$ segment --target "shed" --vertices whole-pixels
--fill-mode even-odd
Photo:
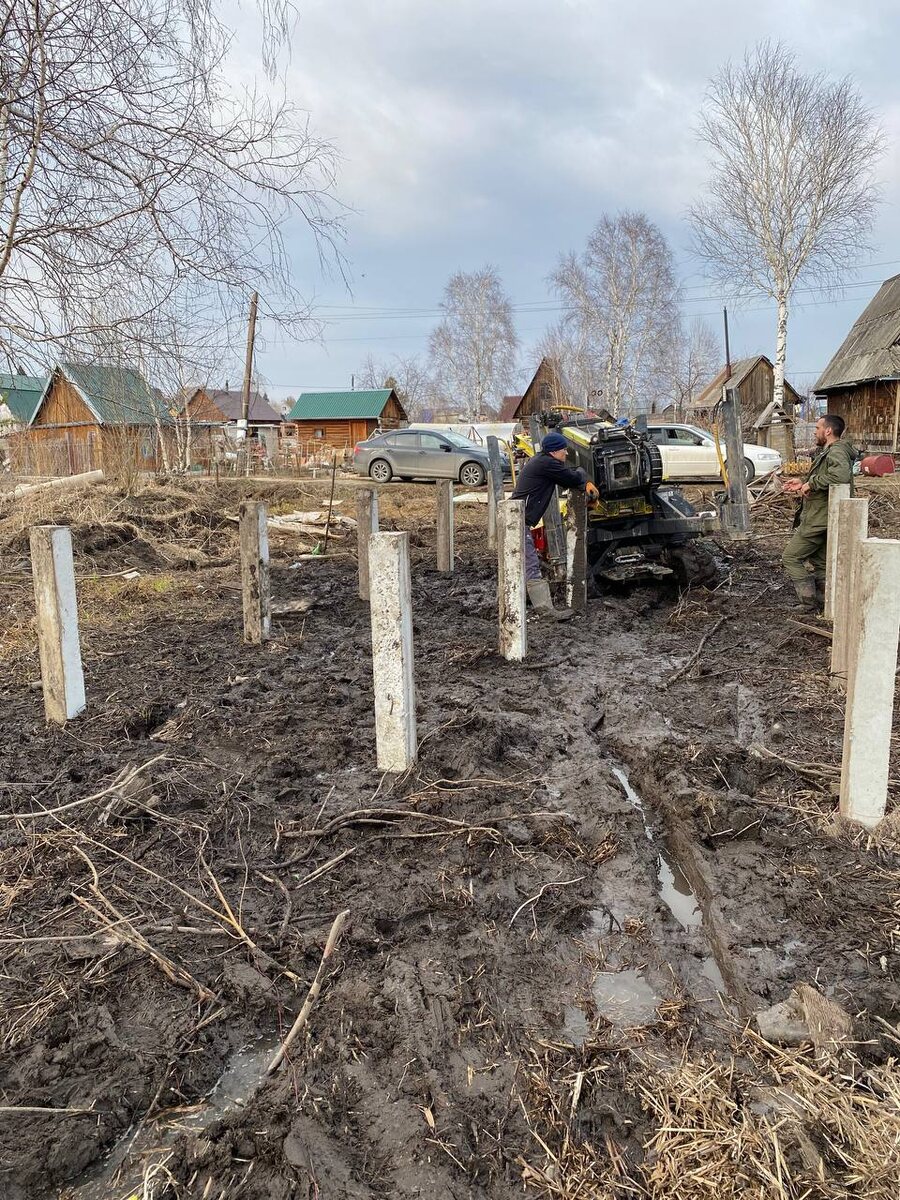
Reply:
[[[393,388],[368,390],[312,392],[302,393],[286,419],[294,424],[299,442],[320,442],[336,449],[345,449],[368,437],[378,428],[397,428],[407,423],[407,415]]]
[[[794,410],[802,406],[802,397],[786,378],[784,385],[784,415],[774,413],[774,368],[772,362],[763,354],[743,358],[732,363],[730,374],[724,366],[716,376],[684,409],[684,420],[706,427],[710,425],[714,408],[722,395],[723,387],[736,388],[740,396],[744,440],[770,445],[789,458],[793,452],[791,433]]]
[[[848,425],[848,434],[859,447],[874,451],[897,451],[900,420],[900,273],[886,280],[854,324],[843,342],[814,386],[814,394],[826,400],[828,412],[842,417]]]
[[[28,473],[66,475],[97,469],[112,471],[117,469],[158,470],[164,457],[159,434],[173,421],[163,397],[135,369],[105,364],[61,363],[55,367],[45,385],[26,430],[11,439],[11,452],[16,469]]]

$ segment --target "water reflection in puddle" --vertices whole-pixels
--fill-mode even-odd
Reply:
[[[100,1166],[86,1172],[70,1193],[74,1200],[114,1200],[135,1195],[135,1189],[141,1188],[145,1166],[149,1162],[162,1160],[181,1134],[200,1132],[235,1109],[243,1106],[251,1099],[265,1078],[266,1067],[280,1041],[276,1038],[266,1038],[240,1050],[232,1056],[214,1088],[204,1100],[188,1108],[172,1110],[136,1129],[132,1127],[119,1141]],[[126,1161],[139,1164],[125,1167]]]
[[[649,823],[643,802],[632,786],[623,769],[613,766],[611,770],[629,801],[640,815],[647,840],[656,846],[657,862],[656,866],[660,898],[684,929],[696,928],[702,925],[702,914],[698,898],[691,888],[687,878],[675,862],[670,860],[656,842],[654,831]]]
[[[613,1024],[619,1026],[637,1026],[647,1024],[655,1019],[660,998],[640,972],[634,968],[612,973],[606,972],[598,974],[592,985],[592,995],[598,1011]]]
[[[703,961],[701,968],[701,973],[704,978],[712,984],[716,992],[727,995],[727,988],[721,971],[714,957],[708,956]]]

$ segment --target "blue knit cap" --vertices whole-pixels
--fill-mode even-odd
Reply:
[[[568,445],[564,436],[557,432],[550,432],[541,440],[541,450],[549,453],[563,449],[567,449]]]

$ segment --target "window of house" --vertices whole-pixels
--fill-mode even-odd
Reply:
[[[318,439],[324,438],[324,428],[316,428],[314,431],[314,437]]]
[[[550,385],[545,382],[540,385],[539,390],[539,399],[542,401],[548,401],[552,400],[552,390]]]

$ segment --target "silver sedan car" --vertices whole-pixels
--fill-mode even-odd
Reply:
[[[468,487],[477,487],[484,484],[488,476],[489,460],[487,447],[480,445],[457,433],[402,429],[377,433],[354,446],[353,467],[358,474],[367,475],[378,483],[386,483],[395,478],[402,480],[451,478]],[[501,464],[505,478],[510,475],[509,456],[501,454]]]

